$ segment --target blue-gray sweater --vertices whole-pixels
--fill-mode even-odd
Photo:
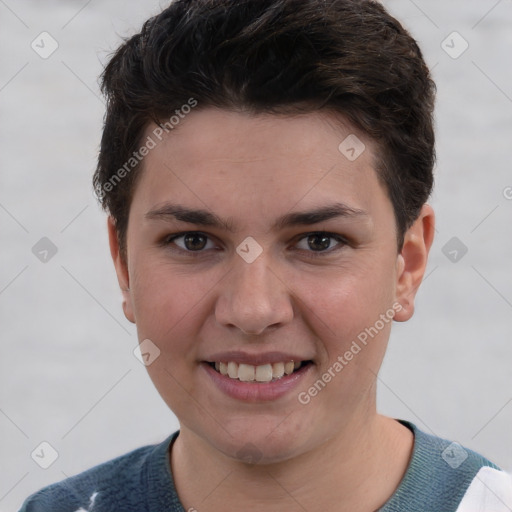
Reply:
[[[160,444],[139,448],[127,454],[92,468],[80,474],[44,488],[27,499],[19,512],[185,512],[176,491],[168,458],[169,448],[178,435],[177,431]],[[380,512],[456,512],[467,490],[482,467],[499,468],[477,453],[445,440],[425,433],[409,422],[401,421],[412,430],[415,438],[412,458],[406,473],[398,488]]]

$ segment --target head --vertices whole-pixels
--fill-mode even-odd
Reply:
[[[161,355],[147,368],[156,386],[185,429],[226,455],[236,457],[244,441],[265,447],[262,460],[283,460],[315,446],[374,407],[375,381],[386,347],[392,319],[402,321],[412,316],[415,294],[422,279],[433,234],[433,213],[426,203],[433,184],[434,144],[432,117],[435,90],[419,48],[407,31],[377,2],[365,0],[244,0],[178,0],[145,24],[141,32],[125,42],[112,57],[103,76],[103,90],[109,100],[94,186],[108,215],[111,250],[124,297],[125,315],[137,325],[140,341],[150,339]],[[240,399],[209,385],[210,365],[219,357],[277,363],[284,353],[306,362],[301,387],[273,399]],[[322,391],[304,393],[327,372],[331,377]]]

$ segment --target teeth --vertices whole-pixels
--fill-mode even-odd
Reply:
[[[215,362],[215,369],[223,375],[228,376],[233,379],[237,379],[244,382],[269,382],[275,379],[280,379],[285,375],[289,375],[300,367],[301,362],[295,361],[281,362],[256,366],[242,363],[231,362]]]
[[[229,377],[234,379],[238,378],[238,367],[239,365],[235,362],[229,362],[227,366],[228,374]]]
[[[284,370],[286,375],[288,375],[292,373],[294,369],[294,362],[292,361],[285,363]]]
[[[271,364],[267,364],[265,365],[261,365],[256,367],[255,374],[255,380],[259,382],[269,382],[271,381],[273,377],[273,373],[272,366]]]
[[[254,381],[255,379],[255,367],[251,365],[245,364],[239,364],[238,369],[238,379],[241,381]]]
[[[272,366],[272,374],[274,378],[280,378],[284,376],[285,372],[285,364],[281,362],[277,362],[279,363],[273,363]]]

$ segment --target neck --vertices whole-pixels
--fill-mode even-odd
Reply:
[[[375,414],[363,422],[354,421],[341,432],[291,460],[270,464],[248,464],[228,457],[213,448],[187,428],[182,428],[172,448],[171,463],[176,489],[186,510],[197,510],[208,512],[239,509],[249,509],[255,512],[272,512],[314,510],[364,512],[376,510],[382,506],[397,488],[406,470],[412,452],[413,436],[409,430],[394,420]]]

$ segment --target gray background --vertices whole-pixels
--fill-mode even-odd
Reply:
[[[106,0],[70,1],[0,0],[0,237],[0,323],[2,330],[0,371],[0,512],[15,510],[27,495],[44,485],[145,444],[157,442],[177,428],[177,421],[154,389],[144,368],[132,354],[137,342],[134,327],[125,320],[107,245],[105,218],[94,200],[90,180],[95,164],[104,107],[98,91],[97,78],[109,52],[119,44],[121,36],[132,35],[149,15],[154,14],[167,2]],[[512,370],[512,270],[512,199],[511,147],[512,141],[512,0],[477,0],[391,0],[383,2],[417,37],[438,84],[436,189],[431,201],[437,212],[437,237],[432,250],[427,276],[418,296],[416,314],[409,323],[395,325],[387,358],[380,376],[379,410],[389,415],[411,420],[425,430],[452,439],[480,452],[512,471]],[[60,456],[48,470],[41,469],[30,456],[42,441],[50,442]],[[43,30],[49,32],[60,46],[48,59],[41,58],[30,46]],[[48,237],[59,251],[44,264],[31,249],[43,237]],[[442,248],[454,236],[469,250],[454,263],[446,256],[454,247]],[[451,32],[458,31],[470,47],[456,59],[464,41]]]

